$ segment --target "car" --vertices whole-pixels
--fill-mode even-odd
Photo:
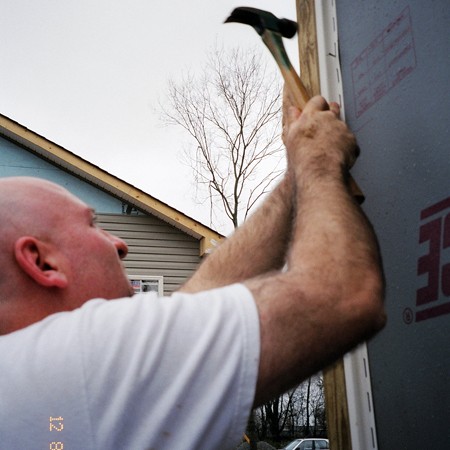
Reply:
[[[305,439],[297,439],[293,441],[281,450],[329,450],[329,443],[328,439],[322,438],[307,438]]]
[[[291,442],[286,446],[279,450],[294,450],[298,444],[303,440],[301,439],[297,439]]]

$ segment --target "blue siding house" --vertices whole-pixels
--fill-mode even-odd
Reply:
[[[161,295],[169,294],[182,284],[193,272],[201,260],[224,237],[212,229],[198,222],[148,194],[83,159],[71,152],[4,116],[0,114],[0,177],[21,176],[31,176],[46,179],[62,186],[96,209],[100,225],[106,230],[124,239],[129,247],[129,253],[125,261],[126,269],[136,291],[157,290]]]

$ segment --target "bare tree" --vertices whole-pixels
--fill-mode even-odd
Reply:
[[[185,74],[179,82],[169,81],[168,104],[162,105],[163,119],[166,123],[180,126],[190,135],[192,144],[185,154],[185,161],[192,167],[198,202],[210,201],[211,223],[216,213],[220,210],[232,223],[234,228],[244,221],[252,208],[264,194],[268,192],[283,168],[284,151],[281,139],[281,81],[277,69],[269,71],[263,60],[262,54],[254,50],[232,49],[226,51],[216,48],[209,52],[206,64],[195,74]],[[276,415],[277,401],[284,401],[281,397],[260,410],[269,413],[272,430],[279,429]],[[250,418],[247,431],[252,449],[256,448],[256,417],[254,412]]]
[[[236,228],[246,217],[259,198],[268,191],[280,172],[284,154],[280,136],[281,88],[279,73],[268,71],[261,54],[254,51],[237,48],[225,51],[216,48],[208,54],[207,62],[196,76],[191,74],[183,75],[181,82],[169,81],[168,104],[162,105],[163,119],[166,123],[179,125],[190,134],[192,144],[185,158],[192,168],[197,189],[197,202],[210,201],[211,221],[215,214],[221,210]]]
[[[280,440],[283,431],[292,419],[292,417],[295,413],[296,393],[296,388],[283,395],[273,399],[262,406],[255,411],[255,417],[257,424],[257,431],[260,439],[265,439],[269,434],[273,440]]]
[[[326,413],[325,403],[324,386],[323,377],[319,376],[315,381],[316,388],[314,398],[312,404],[312,414],[314,419],[314,423],[313,436],[322,436],[326,435],[327,430]]]
[[[321,437],[326,436],[327,432],[324,397],[323,380],[321,373],[311,377],[292,390],[280,397],[269,402],[256,410],[254,414],[254,419],[256,423],[256,430],[260,439],[264,439],[268,437],[278,442],[282,441],[282,436],[291,438],[298,437]]]
[[[325,405],[323,381],[323,376],[319,373],[309,378],[297,387],[296,392],[296,397],[294,409],[297,413],[295,420],[293,429],[301,429],[301,437],[313,437],[326,435],[327,429],[325,415]]]

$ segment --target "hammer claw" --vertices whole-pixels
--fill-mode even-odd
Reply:
[[[229,17],[225,21],[225,23],[236,22],[251,25],[261,36],[265,30],[269,29],[273,32],[278,32],[282,37],[291,38],[297,33],[297,23],[287,19],[279,19],[274,15],[272,13],[255,8],[247,7],[239,7],[234,9]]]

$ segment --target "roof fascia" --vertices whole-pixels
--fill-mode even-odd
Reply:
[[[67,150],[32,131],[20,124],[0,114],[0,134],[10,140],[19,144],[35,154],[53,164],[62,168],[78,177],[147,213],[151,214],[170,224],[195,238],[200,240],[200,257],[210,252],[222,240],[224,236],[137,188]]]

